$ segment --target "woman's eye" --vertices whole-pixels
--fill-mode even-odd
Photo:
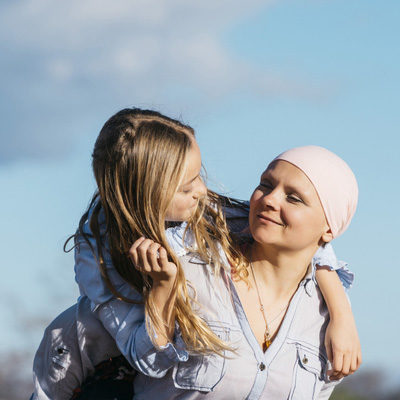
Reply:
[[[297,203],[298,202],[304,202],[299,198],[297,197],[292,195],[288,195],[287,197],[289,201]]]
[[[259,188],[268,189],[272,189],[272,185],[268,183],[263,182],[259,184]]]

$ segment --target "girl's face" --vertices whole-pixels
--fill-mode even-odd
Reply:
[[[167,210],[166,217],[166,221],[185,221],[189,220],[196,210],[200,198],[206,196],[207,190],[200,176],[201,164],[201,157],[200,150],[196,141],[193,138],[191,148],[187,155],[186,166],[186,171],[181,183],[170,204]]]
[[[273,245],[285,250],[296,251],[316,246],[322,241],[329,242],[332,238],[318,195],[313,185],[305,174],[298,168],[286,161],[278,160],[269,166],[267,170],[262,174],[259,186],[255,189],[250,200],[250,211],[249,220],[251,233],[255,241],[261,244]]]

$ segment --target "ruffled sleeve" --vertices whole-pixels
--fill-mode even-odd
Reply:
[[[320,246],[313,258],[312,263],[313,272],[312,276],[314,281],[316,282],[315,277],[315,272],[318,267],[327,267],[331,270],[335,270],[337,273],[341,281],[343,286],[346,290],[351,288],[354,280],[354,274],[348,267],[348,263],[341,261],[337,260],[335,253],[331,244],[328,243],[323,246]]]

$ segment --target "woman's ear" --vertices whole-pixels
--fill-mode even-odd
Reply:
[[[323,242],[327,243],[333,240],[333,235],[331,230],[329,226],[328,226],[326,231],[322,234],[321,239]]]

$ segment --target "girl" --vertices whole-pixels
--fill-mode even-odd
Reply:
[[[137,396],[146,386],[146,376],[161,378],[159,384],[165,379],[173,381],[173,387],[186,393],[206,392],[218,388],[222,394],[231,386],[226,378],[226,368],[239,378],[241,362],[252,355],[237,318],[226,312],[231,302],[226,279],[227,259],[239,269],[246,263],[243,258],[231,245],[217,195],[206,190],[199,176],[201,162],[198,148],[191,128],[154,112],[133,109],[120,111],[106,123],[98,138],[93,155],[93,166],[99,191],[88,212],[82,218],[76,241],[76,276],[83,298],[87,299],[93,314],[106,329],[130,364],[142,373],[136,386]],[[68,381],[68,357],[64,357],[62,378],[47,386],[47,391]],[[185,240],[179,236],[180,227],[164,230],[169,221],[187,221]],[[256,366],[246,376],[248,389],[260,369]],[[350,335],[355,354],[359,351],[356,332]],[[336,297],[326,288],[332,308],[337,307]],[[332,276],[327,287],[341,292]],[[39,365],[45,354],[39,351],[34,364]],[[133,242],[130,255],[138,269],[133,268],[127,254]],[[153,381],[151,387],[155,394],[161,389]],[[212,293],[218,300],[209,305]],[[193,372],[201,382],[192,382]],[[216,386],[223,375],[225,384]],[[182,257],[178,258],[174,248],[181,251]],[[340,321],[335,313],[334,326]],[[175,233],[168,242],[168,232]],[[195,289],[199,297],[194,302]],[[334,356],[343,359],[343,353]],[[183,239],[187,247],[181,247]],[[200,295],[204,290],[208,295]],[[222,357],[230,354],[230,359]],[[199,360],[207,360],[206,365]],[[352,320],[347,317],[342,321]]]

